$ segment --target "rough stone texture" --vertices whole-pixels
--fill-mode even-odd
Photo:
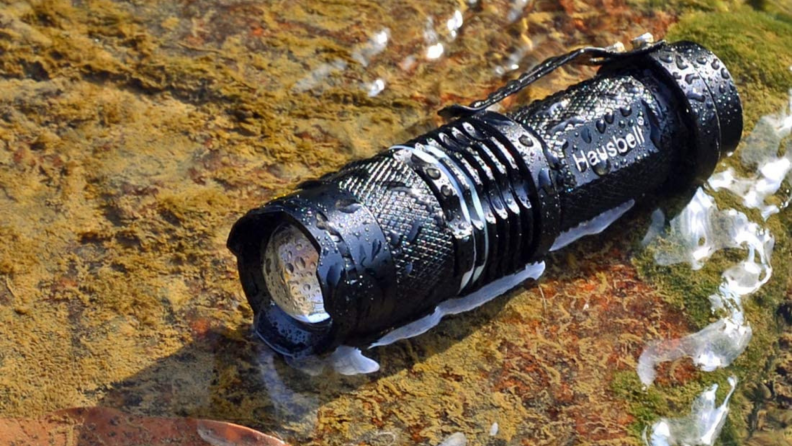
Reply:
[[[432,444],[459,430],[474,444],[635,444],[643,427],[659,415],[674,415],[688,409],[694,395],[711,381],[683,360],[660,370],[658,385],[644,393],[634,373],[636,359],[648,340],[680,336],[697,328],[701,321],[678,303],[707,296],[683,294],[687,271],[633,266],[651,209],[643,207],[598,238],[580,243],[551,257],[545,278],[475,311],[445,321],[429,334],[372,352],[383,371],[366,377],[308,376],[295,371],[252,338],[249,329],[252,314],[238,284],[233,257],[223,246],[231,224],[243,213],[296,184],[411,137],[438,123],[435,113],[443,105],[480,98],[514,74],[496,74],[513,53],[523,68],[576,44],[604,45],[649,31],[661,36],[680,14],[686,22],[674,31],[718,45],[720,27],[761,23],[730,49],[727,61],[747,92],[746,114],[754,119],[784,103],[792,51],[778,43],[772,60],[740,57],[756,51],[756,32],[780,38],[790,21],[717,0],[675,2],[666,10],[650,9],[656,5],[616,0],[535,1],[507,21],[516,1],[482,1],[472,7],[461,1],[213,1],[50,1],[0,4],[0,328],[0,415],[29,418],[72,406],[111,406],[137,415],[202,417],[234,422],[276,434],[298,444]],[[788,356],[789,342],[776,343],[775,307],[788,293],[787,273],[774,281],[775,298],[752,312],[764,334],[751,347],[736,373],[753,383],[736,402],[729,438],[745,438],[755,431],[783,437],[791,396],[787,360],[769,366],[777,351]],[[542,96],[592,73],[587,69],[571,69],[532,89],[520,99]],[[778,396],[771,423],[755,424],[768,398],[756,400],[748,393],[766,378]],[[446,50],[440,59],[427,62],[424,32],[430,15]],[[363,60],[370,37],[388,27],[391,39],[382,53]],[[459,8],[465,24],[453,42],[445,24]],[[369,98],[365,86],[379,77],[387,83],[384,92]],[[753,5],[783,15],[781,1]],[[489,438],[492,423],[499,423],[498,435]],[[696,28],[709,19],[713,29]]]

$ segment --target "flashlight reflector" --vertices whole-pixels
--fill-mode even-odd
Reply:
[[[302,322],[309,323],[316,323],[324,321],[330,318],[325,310],[323,297],[316,273],[319,254],[305,235],[295,226],[288,224],[282,224],[274,232],[271,238],[263,247],[263,274],[271,292],[274,303],[290,316]]]

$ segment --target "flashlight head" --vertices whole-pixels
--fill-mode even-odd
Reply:
[[[452,246],[446,235],[435,229],[420,230],[422,224],[436,220],[441,212],[428,191],[408,168],[399,168],[395,160],[374,158],[357,169],[350,168],[316,185],[304,184],[298,191],[250,212],[233,226],[228,247],[237,255],[241,280],[247,297],[256,314],[256,333],[275,350],[285,355],[297,357],[326,351],[346,339],[356,339],[363,343],[375,340],[395,320],[403,320],[417,312],[432,310],[434,301],[426,296],[441,296],[453,274]],[[369,202],[363,203],[346,189],[371,184],[365,178],[376,170],[391,172],[380,180],[394,187],[368,189]],[[400,250],[415,254],[416,268],[402,263],[392,255]],[[409,241],[396,236],[396,232],[411,228],[416,228]],[[413,213],[389,217],[389,213],[412,205]],[[383,227],[393,227],[388,237]],[[381,194],[393,194],[383,200]],[[370,206],[375,201],[383,206]]]

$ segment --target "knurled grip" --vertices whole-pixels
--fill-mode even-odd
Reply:
[[[673,94],[651,71],[629,69],[609,72],[511,113],[512,118],[536,132],[545,144],[545,156],[553,162],[551,176],[561,201],[561,230],[566,230],[624,202],[656,189],[668,180],[672,164],[676,165],[689,150],[686,135],[687,130],[678,114],[679,105]]]

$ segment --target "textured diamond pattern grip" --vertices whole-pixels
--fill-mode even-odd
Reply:
[[[433,290],[439,287],[456,291],[458,285],[449,280],[454,277],[455,259],[455,248],[452,237],[445,229],[445,217],[438,201],[423,179],[409,166],[394,159],[391,153],[385,153],[370,159],[352,163],[325,181],[335,182],[342,188],[347,190],[369,209],[381,228],[389,245],[396,271],[396,281],[406,295],[426,295],[428,290]],[[395,306],[389,311],[383,311],[393,318],[399,319],[401,311],[408,308]],[[433,300],[428,298],[424,300],[427,309],[432,308]]]
[[[548,157],[557,161],[553,167],[552,177],[561,198],[561,229],[566,230],[624,202],[656,189],[667,181],[672,165],[684,159],[684,154],[688,152],[686,130],[676,111],[677,104],[672,93],[650,73],[639,70],[629,70],[609,73],[582,83],[511,113],[514,119],[536,132],[545,143]]]

